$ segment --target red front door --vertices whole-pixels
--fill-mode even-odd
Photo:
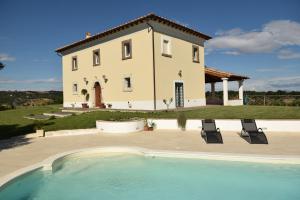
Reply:
[[[101,87],[99,83],[95,83],[95,105],[96,107],[100,107],[101,105]]]

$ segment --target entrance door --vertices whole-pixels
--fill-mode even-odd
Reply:
[[[95,92],[95,107],[100,107],[101,105],[101,87],[99,83],[100,82],[96,82],[94,86]]]
[[[176,107],[184,107],[184,94],[183,83],[181,82],[175,82],[175,101]]]

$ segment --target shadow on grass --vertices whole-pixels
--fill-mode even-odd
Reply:
[[[19,126],[18,124],[4,125],[0,125],[0,151],[2,150],[11,148],[24,145],[29,144],[31,139],[30,138],[26,138],[26,134],[32,133],[35,132],[35,125],[36,127],[35,123],[24,126]],[[45,126],[54,124],[52,123],[54,122],[49,122],[44,124]]]
[[[20,127],[16,124],[12,124],[14,125],[0,125],[0,151],[6,149],[24,145],[28,144],[30,139],[25,137],[25,135],[24,134],[32,132],[33,128],[34,130],[34,125],[32,124],[26,126]],[[19,136],[20,137],[15,137],[15,136]]]

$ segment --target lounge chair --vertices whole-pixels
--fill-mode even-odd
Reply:
[[[242,126],[241,137],[245,138],[246,140],[247,141],[252,144],[268,144],[268,141],[266,136],[262,130],[261,128],[257,128],[256,123],[254,119],[243,119],[241,120]]]
[[[202,139],[203,137],[207,144],[208,143],[223,143],[222,134],[221,136],[220,129],[218,128],[216,128],[215,120],[209,119],[204,119],[206,120],[202,120],[202,128],[201,133]]]

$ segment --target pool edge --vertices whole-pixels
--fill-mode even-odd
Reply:
[[[122,153],[137,154],[145,156],[180,158],[200,159],[211,160],[233,161],[240,162],[269,163],[270,164],[300,164],[300,156],[274,155],[250,154],[223,153],[209,152],[178,151],[164,150],[155,150],[138,147],[113,146],[109,147],[98,147],[78,149],[57,154],[49,157],[41,162],[19,169],[0,178],[0,189],[12,181],[16,178],[21,176],[27,173],[38,169],[47,170],[52,170],[54,165],[54,164],[58,164],[73,156],[80,156],[93,154],[106,153]]]

